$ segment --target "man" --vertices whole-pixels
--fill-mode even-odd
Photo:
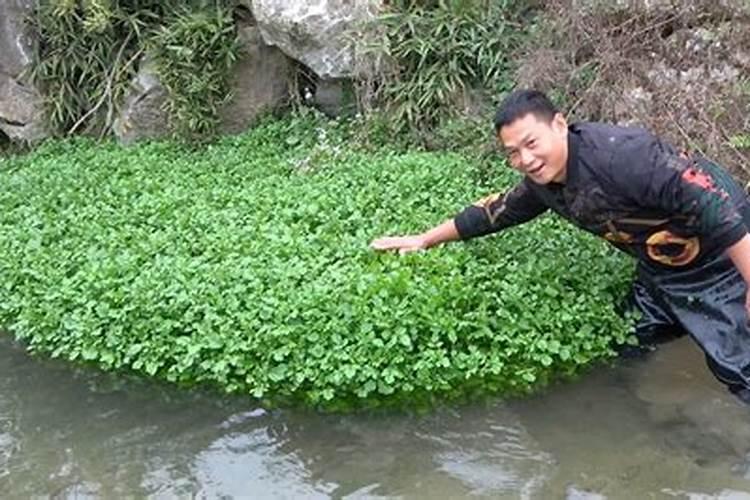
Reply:
[[[637,278],[633,286],[632,303],[642,314],[635,333],[644,345],[653,344],[675,330],[685,331],[699,344],[714,375],[742,400],[750,404],[750,329],[748,325],[750,269],[750,203],[739,185],[720,167],[702,157],[688,157],[645,130],[594,123],[569,124],[544,94],[533,90],[520,90],[508,95],[495,116],[495,130],[513,168],[526,177],[507,193],[490,196],[463,210],[457,216],[421,234],[376,239],[371,245],[374,249],[407,252],[427,249],[440,243],[486,235],[527,221],[550,209],[585,230],[595,234],[638,259]]]

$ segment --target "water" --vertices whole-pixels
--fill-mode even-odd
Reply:
[[[187,391],[32,358],[6,339],[0,341],[0,498],[280,498],[411,499],[504,498],[635,499],[656,498],[750,500],[750,409],[734,401],[711,377],[689,339],[663,346],[648,358],[597,369],[577,382],[559,385],[531,399],[441,409],[429,415],[323,415],[298,411],[265,411],[248,400]]]

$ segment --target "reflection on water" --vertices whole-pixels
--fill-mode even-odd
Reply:
[[[331,416],[295,411],[264,411],[245,399],[182,391],[152,383],[78,369],[60,363],[32,359],[4,338],[0,343],[0,497],[109,498],[132,497],[177,498],[335,498],[358,499],[403,498],[512,498],[626,499],[641,498],[750,500],[750,409],[734,401],[708,374],[702,359],[688,340],[679,340],[642,359],[596,370],[578,382],[559,385],[534,398],[440,410],[426,416],[394,415]]]

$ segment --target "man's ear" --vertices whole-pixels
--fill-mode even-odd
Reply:
[[[559,112],[554,115],[552,122],[553,129],[557,132],[562,134],[562,133],[566,132],[568,128],[568,124],[566,118]]]

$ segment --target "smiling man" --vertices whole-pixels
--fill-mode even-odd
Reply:
[[[750,225],[750,204],[742,188],[719,166],[702,157],[689,157],[643,129],[618,127],[599,123],[569,124],[542,92],[522,89],[507,96],[495,118],[495,130],[513,168],[524,174],[524,179],[510,191],[486,197],[440,225],[421,234],[376,239],[370,246],[379,250],[397,250],[401,253],[427,249],[444,242],[478,237],[526,222],[550,209],[582,229],[596,234],[639,260],[631,302],[642,314],[635,333],[646,347],[672,335],[687,332],[701,348],[714,375],[742,400],[750,404],[750,328],[747,323],[750,311],[750,236],[746,228]]]

